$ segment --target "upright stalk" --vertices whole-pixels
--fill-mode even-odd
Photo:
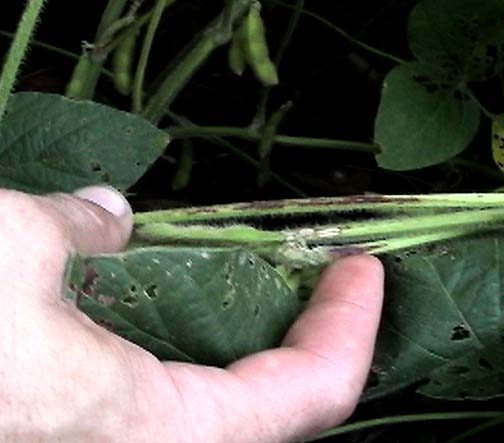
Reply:
[[[142,109],[143,87],[145,73],[150,52],[155,35],[165,8],[169,6],[175,2],[175,0],[157,0],[147,30],[144,40],[138,64],[135,75],[133,87],[132,106],[133,112],[139,113]]]
[[[95,57],[91,57],[87,54],[82,54],[74,69],[71,80],[68,85],[66,94],[83,99],[93,99],[97,84],[106,60],[106,56],[99,60]],[[111,26],[119,20],[129,0],[109,0],[101,18],[95,37],[95,45],[99,42],[110,26]],[[71,87],[69,85],[75,85],[77,83],[79,88]]]
[[[213,21],[209,24],[193,47],[181,61],[174,70],[170,72],[161,84],[157,91],[153,94],[147,104],[143,116],[154,123],[158,123],[180,91],[215,49],[227,43],[231,39],[230,25],[240,18],[248,9],[252,0],[235,0],[234,2],[230,2],[222,13]]]
[[[19,68],[23,60],[27,50],[29,42],[37,23],[43,6],[46,0],[28,0],[21,18],[18,24],[17,30],[8,52],[6,60],[3,67],[0,79],[0,122],[6,109],[8,100],[15,82]]]

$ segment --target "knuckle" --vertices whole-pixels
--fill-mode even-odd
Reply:
[[[64,240],[64,232],[61,221],[45,206],[41,197],[31,195],[18,191],[0,190],[0,225],[2,229],[0,234],[4,248],[10,248],[10,250],[27,251],[31,250],[36,247],[39,251],[50,251],[54,244],[61,244]]]

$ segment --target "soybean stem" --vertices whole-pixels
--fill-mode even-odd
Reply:
[[[486,422],[472,428],[458,435],[457,436],[446,441],[443,443],[458,443],[468,438],[478,434],[491,428],[495,427],[504,423],[504,414],[494,418]]]
[[[21,64],[26,53],[31,36],[36,26],[42,8],[46,0],[28,0],[20,20],[13,40],[10,46],[2,71],[0,78],[0,122],[4,113]]]
[[[163,13],[166,8],[175,2],[175,0],[157,0],[144,38],[142,49],[140,55],[138,64],[134,79],[132,102],[132,108],[133,112],[138,113],[142,111],[143,86],[146,68],[155,34],[159,25]]]
[[[401,64],[405,62],[400,58],[379,49],[371,46],[353,37],[345,31],[328,20],[321,16],[308,10],[304,9],[301,12],[307,16],[309,16],[320,22],[332,30],[339,34],[339,35],[350,43],[367,51],[374,54],[387,59],[397,64]],[[296,8],[296,6],[284,2],[280,0],[267,0],[272,3],[290,9]]]
[[[220,137],[208,135],[201,137],[213,143],[223,147],[244,162],[249,165],[257,169],[260,167],[259,162],[228,141]],[[309,196],[305,192],[290,183],[274,172],[270,172],[270,177],[279,184],[287,189],[295,195],[295,196],[304,198]],[[169,110],[167,110],[166,114],[180,125],[179,129],[184,129],[199,128],[188,120],[177,115]],[[168,134],[172,137],[171,133]]]
[[[187,83],[193,75],[202,65],[213,52],[217,48],[223,45],[229,41],[232,35],[229,31],[229,25],[225,21],[231,21],[232,23],[240,18],[248,9],[252,0],[236,0],[231,9],[231,17],[224,19],[229,12],[229,8],[225,8],[222,14],[221,14],[207,26],[194,46],[181,61],[167,76],[161,84],[157,91],[151,96],[143,112],[144,117],[154,123],[157,123],[166,113],[169,107],[180,91]]]
[[[281,62],[299,22],[300,17],[306,0],[297,0],[290,18],[287,29],[283,36],[279,46],[274,57],[274,63],[278,72],[280,68]],[[271,90],[271,86],[264,86],[261,95],[259,102],[258,110],[254,118],[254,122],[260,127],[262,127],[266,120],[266,112]]]
[[[242,203],[210,206],[183,208],[135,213],[135,222],[141,224],[159,222],[174,223],[204,221],[221,221],[252,218],[251,217],[304,215],[317,214],[349,214],[361,211],[368,211],[378,214],[389,214],[414,213],[419,210],[444,211],[469,209],[500,208],[504,207],[504,194],[498,193],[486,194],[444,194],[422,195],[380,195],[314,198]]]
[[[326,437],[338,435],[379,426],[428,421],[457,420],[480,419],[490,419],[498,417],[503,417],[504,411],[465,411],[461,412],[445,412],[437,413],[415,414],[385,417],[361,421],[340,426],[324,432],[306,441],[315,441]]]
[[[351,141],[319,138],[290,136],[284,135],[275,135],[273,139],[275,144],[305,148],[311,148],[334,149],[355,151],[375,154],[380,152],[379,146],[373,143]],[[166,129],[172,138],[209,137],[207,136],[233,137],[253,141],[260,141],[262,136],[260,132],[254,129],[250,128],[210,126],[191,126],[187,127],[171,127]]]

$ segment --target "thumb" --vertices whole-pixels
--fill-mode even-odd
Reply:
[[[65,232],[65,236],[70,242],[69,248],[83,255],[102,253],[118,252],[125,247],[131,235],[133,224],[133,215],[131,207],[123,195],[112,187],[104,186],[90,186],[78,190],[72,194],[54,194],[43,197],[46,203],[58,219]]]

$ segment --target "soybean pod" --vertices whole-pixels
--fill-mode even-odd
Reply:
[[[240,28],[234,32],[228,51],[228,63],[231,70],[235,75],[241,76],[245,70],[246,64],[246,55],[244,51],[242,33],[242,29]]]
[[[251,6],[242,28],[244,49],[248,63],[251,67],[257,79],[265,85],[274,85],[278,84],[278,76],[276,68],[269,56],[269,52],[266,37],[266,30],[260,12],[260,5],[256,3]]]
[[[120,43],[115,50],[113,54],[112,67],[113,65],[113,78],[116,89],[123,95],[129,95],[132,87],[132,66],[135,52],[137,37],[137,32],[130,32]]]
[[[69,82],[66,87],[65,95],[68,97],[77,98],[83,97],[85,95],[87,86],[86,84],[89,72],[91,68],[92,62],[89,53],[85,51],[80,57],[73,71],[72,76]]]
[[[193,165],[193,147],[192,143],[188,138],[182,141],[181,153],[179,157],[177,170],[173,178],[172,183],[172,190],[177,191],[186,188],[189,184],[191,178]]]

